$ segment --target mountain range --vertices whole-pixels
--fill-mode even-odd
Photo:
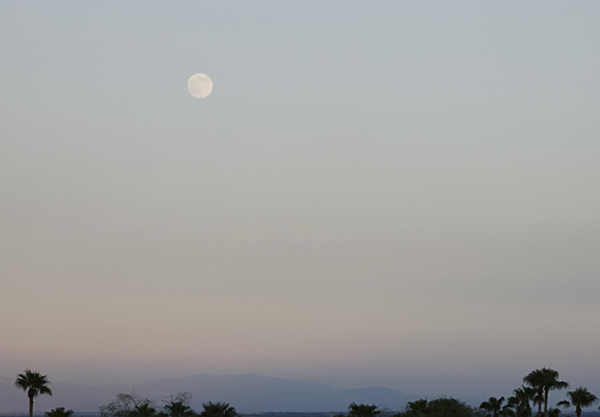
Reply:
[[[351,402],[375,404],[385,409],[400,410],[409,402],[419,397],[380,387],[371,387],[356,389],[339,389],[328,385],[295,380],[267,377],[251,373],[243,375],[217,375],[201,374],[189,377],[155,380],[150,382],[135,384],[108,384],[95,386],[51,381],[52,396],[44,395],[36,398],[34,409],[37,414],[58,407],[65,407],[76,412],[97,412],[99,407],[108,403],[120,392],[134,393],[138,396],[152,398],[159,407],[172,395],[185,391],[192,394],[190,405],[197,411],[202,409],[202,403],[220,401],[229,403],[241,413],[282,412],[344,412]],[[0,413],[27,413],[28,401],[26,393],[14,386],[14,378],[0,377]]]

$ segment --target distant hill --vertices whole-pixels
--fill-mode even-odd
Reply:
[[[134,392],[140,396],[153,398],[160,406],[162,400],[181,391],[187,391],[192,394],[191,407],[201,411],[203,401],[224,401],[229,403],[242,413],[287,412],[345,412],[350,402],[375,404],[394,410],[400,410],[409,401],[415,400],[419,397],[384,388],[375,387],[347,390],[338,389],[328,385],[295,380],[266,377],[255,374],[221,376],[202,374],[196,376],[170,379],[162,379],[140,384],[110,384],[94,386],[56,382],[50,382],[54,396],[41,396],[36,399],[35,411],[40,413],[60,406],[72,409],[78,412],[96,412],[100,406],[106,404],[119,392]],[[14,386],[14,378],[0,378],[0,413],[26,413],[28,402],[25,393]]]

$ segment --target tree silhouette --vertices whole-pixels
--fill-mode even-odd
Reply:
[[[405,410],[402,414],[406,417],[415,417],[425,415],[427,411],[428,401],[427,399],[420,399],[415,401],[407,403]]]
[[[18,375],[14,385],[26,391],[29,401],[29,417],[33,417],[33,410],[34,398],[41,394],[45,394],[52,395],[52,390],[47,386],[51,383],[47,380],[47,375],[42,375],[38,372],[34,372],[26,368],[25,372]]]
[[[235,417],[238,415],[236,410],[228,403],[223,402],[219,402],[213,403],[209,401],[208,403],[203,403],[203,410],[200,414],[200,417]]]
[[[415,401],[407,403],[406,409],[409,410],[417,412],[423,412],[427,409],[428,401],[427,399],[420,399]]]
[[[115,396],[115,399],[110,401],[109,404],[101,406],[99,410],[101,417],[130,417],[130,415],[138,406],[138,412],[143,411],[148,411],[148,407],[152,404],[150,400],[146,398],[140,398],[133,392],[131,393],[120,393]],[[144,410],[140,409],[139,407],[145,404],[149,406]]]
[[[466,404],[454,398],[441,397],[429,402],[428,406],[427,415],[435,417],[464,417],[477,415],[476,411]]]
[[[535,394],[535,390],[530,387],[524,386],[513,390],[513,396],[509,397],[507,401],[510,407],[514,408],[515,414],[516,417],[531,417],[532,413],[530,402]]]
[[[45,416],[48,417],[71,417],[74,415],[74,411],[69,409],[70,410],[65,410],[65,408],[63,407],[60,407],[53,409],[48,412],[45,412]]]
[[[523,382],[528,385],[536,393],[533,395],[538,397],[538,399],[542,399],[542,401],[537,401],[536,403],[538,406],[538,411],[537,416],[539,417],[542,415],[543,397],[544,393],[543,380],[543,376],[542,371],[538,369],[531,372],[523,378]]]
[[[128,417],[152,417],[157,416],[158,412],[150,400],[146,399],[140,403],[135,405],[133,409],[128,413]]]
[[[352,402],[348,407],[348,417],[375,417],[381,414],[382,412],[376,405],[358,404]]]
[[[597,396],[588,391],[588,389],[583,387],[579,387],[572,391],[568,391],[567,394],[571,402],[565,400],[558,403],[557,405],[561,406],[570,407],[574,405],[577,417],[581,417],[582,408],[590,406],[594,404],[599,400]]]
[[[166,415],[170,417],[194,417],[198,414],[189,406],[189,401],[192,395],[188,392],[181,392],[176,395],[171,397],[170,401],[165,404],[163,410],[162,414]]]
[[[559,372],[548,368],[543,368],[531,372],[523,378],[523,382],[535,389],[538,396],[538,401],[540,396],[543,398],[544,410],[544,416],[548,417],[548,403],[549,391],[566,388],[569,386],[567,382],[558,380]],[[541,415],[541,407],[542,403],[538,402],[538,415]]]
[[[479,408],[483,409],[489,413],[488,416],[492,417],[509,416],[514,416],[514,412],[510,408],[512,407],[508,404],[503,406],[505,399],[504,397],[497,398],[495,397],[491,397],[486,401],[482,402]]]
[[[392,417],[478,417],[483,415],[483,413],[474,409],[463,402],[453,398],[441,397],[431,401],[423,399],[408,403],[404,411],[396,414]]]

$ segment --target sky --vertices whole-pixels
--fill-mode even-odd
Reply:
[[[560,371],[561,378],[599,394],[600,240],[600,82],[600,3],[593,1],[453,1],[308,1],[296,2],[262,1],[250,2],[35,2],[0,2],[0,283],[0,376],[11,377],[29,367],[47,374],[50,380],[81,383],[136,382],[204,373],[261,375],[329,383],[343,388],[376,385],[425,395],[508,395],[533,368],[549,367]],[[211,96],[197,100],[187,92],[187,79],[195,73],[207,73],[215,84]]]

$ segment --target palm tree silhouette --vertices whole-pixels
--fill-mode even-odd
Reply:
[[[69,409],[70,410],[65,410],[65,408],[63,407],[58,407],[54,409],[53,409],[48,412],[44,413],[46,417],[72,417],[74,413],[74,411]]]
[[[549,391],[566,388],[569,386],[567,382],[558,380],[559,372],[548,368],[543,368],[531,372],[523,378],[523,382],[529,385],[536,390],[536,393],[538,397],[538,401],[543,397],[544,411],[544,416],[548,417],[548,403]],[[538,404],[538,415],[541,415],[541,400]]]
[[[153,417],[157,415],[157,411],[150,400],[145,400],[140,403],[135,405],[133,409],[129,413],[128,417]]]
[[[375,417],[382,413],[382,411],[378,409],[377,405],[357,404],[353,402],[348,407],[349,412],[348,413],[348,417]]]
[[[542,371],[538,369],[531,372],[523,378],[523,382],[528,385],[536,393],[533,395],[538,397],[538,399],[543,399],[544,392],[543,381],[543,376]],[[537,415],[540,416],[542,415],[542,410],[543,400],[541,401],[534,401],[538,406],[538,411]]]
[[[572,391],[568,391],[567,394],[571,402],[564,400],[560,402],[556,405],[568,407],[574,406],[576,413],[577,417],[581,417],[582,408],[590,406],[594,404],[599,400],[597,396],[588,391],[588,389],[583,387],[579,387]]]
[[[489,413],[488,416],[495,417],[506,416],[510,416],[514,414],[512,410],[510,410],[511,406],[507,404],[503,406],[505,399],[504,397],[497,398],[495,397],[490,397],[487,401],[482,402],[479,408],[483,409]]]
[[[228,403],[223,402],[219,402],[213,403],[209,401],[207,404],[203,402],[203,410],[200,414],[201,417],[235,417],[238,415],[236,410]]]
[[[513,390],[513,395],[507,399],[508,405],[514,408],[516,417],[531,417],[532,413],[530,402],[533,398],[535,394],[535,390],[530,387],[524,386]]]
[[[45,394],[52,395],[52,390],[47,386],[51,383],[47,380],[47,375],[42,375],[38,372],[33,372],[27,368],[24,372],[18,375],[14,385],[26,391],[29,401],[29,417],[33,417],[33,410],[34,398],[41,394]]]
[[[196,414],[192,408],[185,402],[181,400],[177,401],[172,401],[164,406],[164,410],[169,417],[194,417]]]

